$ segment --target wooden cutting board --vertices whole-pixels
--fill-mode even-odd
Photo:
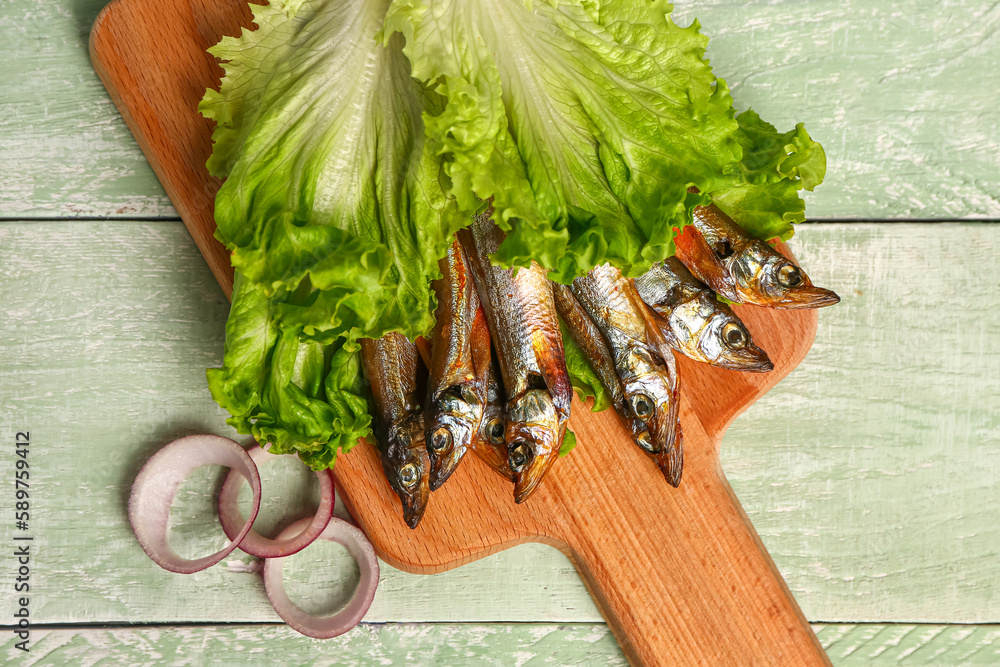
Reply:
[[[830,663],[732,492],[719,466],[719,439],[730,421],[801,362],[816,335],[815,311],[780,312],[746,306],[737,309],[760,346],[769,352],[776,370],[764,375],[735,373],[680,359],[685,456],[684,479],[678,490],[667,485],[653,463],[638,450],[612,411],[594,415],[576,400],[570,424],[580,443],[572,454],[558,461],[534,495],[523,505],[514,505],[511,486],[470,455],[443,488],[433,494],[421,525],[411,532],[402,522],[399,502],[383,477],[374,449],[363,443],[338,460],[335,472],[344,500],[386,563],[415,574],[441,572],[523,542],[542,542],[557,547],[572,559],[631,663],[643,665],[734,665],[801,666]],[[196,112],[206,87],[217,86],[223,71],[205,49],[252,22],[248,6],[237,0],[114,0],[95,21],[90,42],[92,62],[227,296],[233,287],[227,251],[214,239],[214,198],[220,182],[208,175],[204,166],[211,150],[211,124]]]

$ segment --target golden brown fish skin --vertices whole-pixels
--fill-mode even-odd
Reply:
[[[804,271],[767,244],[750,236],[715,204],[694,207],[692,225],[676,238],[677,256],[694,275],[716,292],[733,302],[754,304],[779,309],[799,309],[824,307],[838,303],[840,298],[832,291],[814,286]]]
[[[511,467],[515,477],[515,501],[521,503],[529,497],[557,457],[565,434],[572,394],[552,292],[544,270],[535,263],[516,272],[493,266],[487,256],[496,251],[503,238],[503,232],[492,223],[492,207],[476,217],[470,229],[460,232],[460,238],[467,251],[498,359],[507,399],[505,407],[506,435]]]
[[[509,453],[504,436],[505,431],[504,412],[505,397],[499,379],[499,369],[495,362],[490,365],[486,379],[488,388],[487,401],[484,408],[484,415],[480,430],[473,439],[471,447],[474,453],[498,474],[511,482],[515,482],[515,475],[510,466]]]
[[[423,418],[420,406],[418,383],[418,354],[416,346],[399,333],[390,333],[377,340],[361,339],[361,357],[374,401],[374,435],[383,470],[391,487],[401,500],[405,523],[412,529],[417,526],[425,511],[430,492],[429,483],[430,464],[424,442]]]
[[[602,265],[574,281],[573,293],[603,337],[611,354],[616,374],[623,388],[625,406],[623,413],[635,441],[656,463],[669,483],[678,486],[682,474],[683,452],[679,421],[679,381],[672,353],[659,347],[661,336],[631,281],[610,265]]]
[[[646,324],[647,343],[659,352],[659,357],[653,356],[653,360],[662,364],[666,371],[663,377],[669,389],[672,399],[668,406],[666,419],[675,425],[675,438],[673,446],[666,448],[660,453],[653,457],[667,481],[674,487],[678,487],[681,481],[683,469],[683,435],[680,420],[680,379],[674,354],[656,321],[656,314],[643,303],[634,284],[634,279],[623,278],[623,288]]]
[[[774,368],[766,353],[754,344],[749,332],[743,323],[727,305],[719,301],[712,290],[692,276],[680,261],[673,257],[662,262],[658,262],[646,273],[634,281],[640,297],[658,316],[656,320],[670,347],[692,359],[727,369],[748,372],[768,372]]]
[[[557,310],[571,336],[587,358],[609,396],[616,411],[626,422],[630,422],[629,409],[621,382],[616,374],[612,353],[608,348],[600,331],[592,321],[584,308],[579,302],[569,286],[553,282],[552,284]]]
[[[464,251],[456,239],[440,263],[442,277],[434,282],[438,305],[433,335],[428,390],[424,416],[428,454],[430,459],[430,487],[432,491],[440,487],[456,469],[480,426],[482,419],[484,396],[479,392],[472,352],[472,329],[475,316],[480,307]]]
[[[484,399],[482,420],[479,429],[472,439],[471,447],[474,453],[498,474],[513,483],[515,478],[509,463],[509,454],[505,438],[505,428],[504,413],[505,393],[501,384],[498,365],[492,349],[491,339],[484,311],[480,304],[473,322],[472,347],[479,392]]]
[[[603,336],[568,286],[552,283],[558,311],[574,340],[587,357],[601,382],[610,395],[613,407],[637,444],[651,456],[672,485],[676,487],[679,483],[682,471],[683,448],[679,422],[677,422],[677,445],[658,454],[650,454],[643,443],[651,443],[649,429],[646,423],[634,415],[626,398],[622,384],[616,373],[613,355],[605,343]],[[667,377],[674,406],[678,405],[679,387],[672,353],[668,350],[660,352],[668,369]],[[676,412],[668,418],[676,420]]]
[[[432,353],[433,347],[431,339],[420,335],[414,342],[417,348],[419,354],[425,366],[429,368],[432,362]]]

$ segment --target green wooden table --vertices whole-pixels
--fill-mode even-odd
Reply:
[[[752,107],[782,129],[802,120],[827,149],[830,176],[808,200],[810,223],[801,226],[792,246],[811,275],[843,296],[841,305],[821,312],[817,342],[801,367],[734,423],[723,443],[723,469],[835,665],[1000,665],[1000,476],[1000,104],[1000,6],[988,0],[822,0],[817,2],[692,0],[676,7],[678,23],[698,17],[712,40],[709,54],[742,108]],[[88,62],[88,29],[106,0],[6,0],[0,4],[0,346],[0,626],[0,659],[14,664],[271,663],[537,665],[624,664],[622,655],[566,557],[544,545],[523,546],[441,575],[415,577],[383,565],[381,586],[365,625],[338,639],[321,642],[300,637],[279,623],[246,556],[188,577],[162,572],[141,553],[126,522],[125,501],[137,469],[160,445],[197,431],[232,435],[205,387],[204,368],[220,363],[227,303]],[[348,594],[352,578],[331,588],[331,565],[352,572],[346,553],[326,545],[292,559],[289,586],[304,606],[322,611]],[[212,543],[206,473],[186,484],[175,513],[191,553]],[[30,536],[30,653],[16,648],[15,536]],[[309,475],[281,462],[265,472],[288,496],[265,509],[265,523],[280,524],[284,508],[308,505]],[[15,441],[18,431],[30,431],[31,515],[28,530],[18,531],[14,518]]]

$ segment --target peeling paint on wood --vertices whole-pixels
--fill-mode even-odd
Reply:
[[[17,0],[0,3],[0,30],[4,62],[0,75],[0,217],[173,217],[177,215],[88,61],[87,43],[90,27],[106,0],[75,0],[72,4],[55,0]]]
[[[342,665],[373,667],[400,664],[524,667],[588,665],[607,667],[627,667],[626,661],[609,630],[602,624],[553,625],[549,624],[461,624],[427,625],[399,624],[374,625],[366,623],[346,634],[330,640],[313,640],[297,634],[283,626],[264,625],[121,629],[36,630],[33,634],[30,654],[21,654],[5,636],[0,642],[0,656],[25,667],[47,664],[157,664],[172,665],[229,664],[269,666],[276,664]]]
[[[991,666],[1000,663],[1000,627],[993,625],[844,624],[838,625],[814,624],[814,629],[834,665],[845,667],[875,667],[881,665],[898,665],[939,667],[948,665],[977,666]]]
[[[1000,295],[997,260],[1000,255],[1000,225],[952,224],[810,226],[802,229],[794,251],[816,281],[837,290],[844,301],[821,312],[816,342],[802,365],[733,424],[723,443],[722,461],[733,487],[808,617],[827,621],[988,622],[1000,621],[1000,501],[1000,371],[1000,315],[994,304]]]
[[[41,629],[33,631],[28,655],[17,650],[9,636],[0,641],[0,654],[8,663],[28,666],[56,664],[149,664],[178,665],[236,663],[245,666],[283,664],[378,666],[398,664],[451,665],[479,667],[563,665],[626,666],[627,662],[604,624],[402,624],[364,624],[333,640],[313,640],[297,634],[283,626],[261,625],[115,628]],[[892,665],[939,667],[947,665],[992,666],[1000,662],[1000,626],[985,625],[813,624],[814,629],[835,667],[886,667]]]
[[[992,102],[993,92],[1000,89],[1000,70],[996,66],[1000,45],[1000,6],[988,0],[843,0],[747,2],[728,0],[690,0],[675,3],[675,19],[683,24],[697,16],[710,40],[708,54],[716,73],[730,84],[738,109],[752,108],[782,131],[802,121],[813,137],[823,144],[828,156],[827,180],[806,201],[810,218],[887,219],[952,219],[962,217],[1000,217],[1000,108]]]

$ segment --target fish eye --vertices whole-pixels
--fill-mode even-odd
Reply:
[[[787,288],[793,288],[799,286],[803,281],[802,274],[799,268],[793,265],[788,264],[783,266],[778,273],[778,282],[783,286]]]
[[[644,430],[635,436],[635,442],[645,451],[651,454],[655,454],[659,452],[659,448],[655,446],[648,431]]]
[[[636,417],[644,421],[653,414],[654,406],[650,398],[643,394],[636,394],[629,398],[631,408]]]
[[[475,393],[470,387],[463,385],[460,389],[460,397],[465,403],[472,404],[478,403],[478,397]]]
[[[435,452],[441,452],[448,448],[452,443],[452,435],[449,429],[445,427],[439,427],[433,434],[431,440],[431,446]]]
[[[407,463],[400,468],[399,473],[399,477],[405,486],[411,486],[416,483],[418,476],[416,466],[412,463]]]
[[[486,435],[489,441],[493,444],[501,444],[504,440],[505,426],[503,421],[498,418],[494,418],[486,425]]]
[[[408,432],[403,431],[399,433],[397,438],[400,444],[405,448],[409,448],[411,441],[411,437]]]
[[[510,458],[511,466],[514,470],[518,470],[524,466],[528,461],[530,457],[527,445],[522,442],[512,449],[510,453]]]
[[[722,334],[723,339],[727,346],[732,349],[740,349],[746,346],[748,339],[747,333],[743,327],[736,323],[730,322],[723,327]]]

